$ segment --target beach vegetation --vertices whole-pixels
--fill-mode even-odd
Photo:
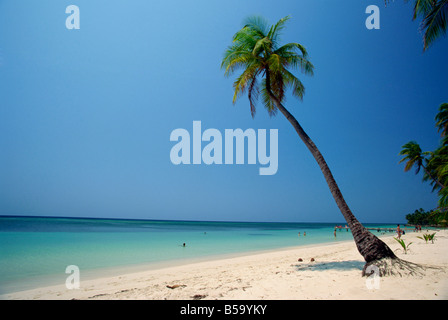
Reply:
[[[396,238],[394,237],[395,240],[400,244],[403,249],[404,253],[407,254],[407,251],[409,250],[409,246],[413,243],[411,242],[407,244],[405,242],[403,239]]]
[[[423,236],[418,236],[418,238],[425,240],[426,243],[428,243],[428,241],[431,241],[432,245],[436,239],[435,237],[436,233],[431,233],[433,234],[423,234]]]

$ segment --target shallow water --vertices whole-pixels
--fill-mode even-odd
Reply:
[[[351,232],[339,229],[334,237],[334,223],[270,223],[166,221],[64,218],[35,217],[0,217],[0,275],[0,293],[22,290],[44,285],[50,285],[64,283],[67,276],[65,272],[67,265],[77,265],[81,272],[146,264],[169,263],[178,264],[184,261],[222,255],[267,250],[297,246],[344,241],[352,239]],[[378,227],[396,227],[396,225],[367,225]]]

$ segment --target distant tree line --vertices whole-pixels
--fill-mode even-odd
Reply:
[[[406,215],[407,223],[411,225],[434,226],[447,227],[447,211],[441,210],[439,209],[427,211],[421,208],[416,210],[412,213]]]

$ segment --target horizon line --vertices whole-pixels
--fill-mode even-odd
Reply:
[[[195,220],[173,219],[162,219],[140,218],[127,218],[105,217],[88,217],[60,216],[56,216],[34,215],[6,215],[0,214],[0,218],[12,218],[16,217],[23,218],[52,218],[75,219],[79,219],[102,220],[121,220],[144,221],[152,221],[175,222],[205,222],[228,223],[305,223],[340,224],[347,224],[347,222],[338,222],[330,221],[332,222],[312,221],[249,221],[222,220]],[[399,222],[401,223],[393,222],[363,222],[360,224],[407,224],[407,222]]]

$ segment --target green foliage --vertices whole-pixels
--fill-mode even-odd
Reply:
[[[414,213],[407,214],[406,217],[408,224],[415,225],[430,225],[434,224],[432,218],[431,220],[431,215],[433,211],[424,211],[421,207],[419,210],[415,210]]]
[[[432,233],[434,234],[423,234],[423,237],[419,236],[418,238],[425,240],[426,243],[428,243],[428,241],[431,241],[433,244],[436,239],[435,238],[436,233]]]
[[[405,242],[403,239],[394,238],[402,247],[404,251],[405,254],[407,254],[407,252],[409,248],[409,246],[413,243],[411,242],[407,244]]]
[[[425,51],[439,36],[445,35],[447,27],[448,11],[448,0],[438,0],[432,1],[434,4],[431,9],[426,15],[423,20],[422,25],[422,30],[424,30],[424,47]]]
[[[448,103],[443,103],[439,108],[439,112],[436,116],[435,121],[436,119],[436,126],[441,134],[446,137],[448,133]]]
[[[418,17],[422,19],[420,26],[420,28],[423,34],[424,50],[425,50],[438,38],[445,35],[447,30],[448,8],[448,0],[414,0],[414,9],[413,20],[417,19]],[[385,0],[385,3],[388,4],[391,0]],[[405,0],[406,3],[410,0]]]
[[[399,154],[404,157],[400,160],[400,163],[405,162],[405,171],[409,171],[412,167],[416,167],[416,173],[417,175],[422,168],[424,172],[422,181],[429,182],[432,187],[432,192],[437,191],[439,196],[439,207],[443,210],[448,207],[448,134],[448,103],[444,103],[439,106],[439,111],[435,118],[436,123],[436,127],[441,134],[441,139],[439,147],[436,150],[432,151],[423,152],[417,142],[413,141],[409,142],[402,146],[402,149]]]
[[[448,225],[448,211],[446,208],[444,209],[439,208],[439,209],[433,211],[431,217],[434,222],[435,225],[446,228]]]
[[[271,95],[274,95],[281,103],[284,99],[286,89],[291,89],[292,94],[302,100],[305,90],[304,86],[300,80],[291,73],[289,69],[298,69],[306,75],[313,75],[314,66],[308,59],[308,53],[303,45],[296,43],[290,43],[280,46],[280,33],[289,19],[289,16],[281,19],[271,27],[263,17],[254,16],[246,19],[243,28],[234,34],[232,43],[225,51],[221,66],[225,71],[225,76],[231,76],[238,68],[243,70],[234,83],[234,91],[233,104],[242,95],[247,92],[250,104],[250,110],[253,117],[256,111],[255,104],[260,94],[262,102],[270,115],[275,115],[277,110]]]
[[[407,223],[413,225],[429,225],[445,227],[447,226],[448,218],[448,210],[444,209],[440,209],[424,211],[421,207],[419,210],[415,210],[414,213],[410,213],[406,215]]]
[[[418,173],[423,165],[424,158],[424,154],[421,149],[418,143],[414,141],[411,141],[402,146],[402,151],[398,154],[403,156],[403,158],[398,162],[401,163],[405,161],[406,161],[405,168],[406,173],[408,171],[413,167],[415,166],[416,168],[416,174]]]

